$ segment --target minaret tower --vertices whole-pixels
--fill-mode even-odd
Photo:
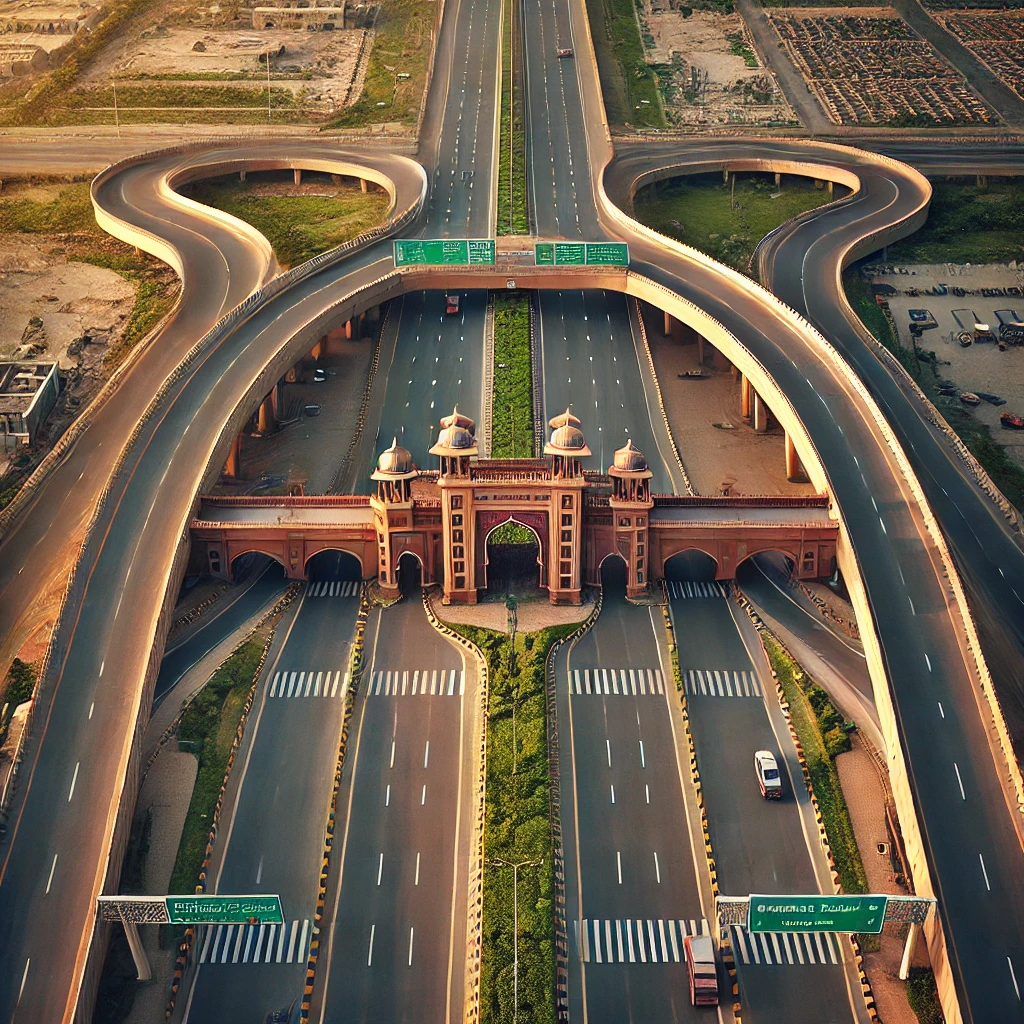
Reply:
[[[550,518],[552,535],[550,541],[551,551],[548,568],[549,597],[552,604],[581,604],[581,570],[583,491],[586,485],[580,460],[592,454],[579,427],[581,421],[568,410],[550,420],[551,436],[543,451],[551,459],[553,478],[552,482]]]
[[[474,555],[476,542],[470,464],[478,454],[473,420],[459,412],[456,405],[452,414],[441,419],[441,429],[430,454],[440,456],[438,484],[441,494],[444,565],[444,585],[445,603],[462,603],[475,604],[477,600],[476,564]]]
[[[646,591],[649,579],[649,513],[654,504],[650,494],[650,480],[653,476],[642,453],[628,440],[626,445],[615,452],[613,465],[607,470],[613,484],[613,492],[610,501],[613,517],[615,550],[625,559],[628,569],[627,598],[640,598]]]
[[[388,593],[398,593],[397,559],[401,554],[400,550],[396,552],[393,537],[395,533],[408,532],[412,526],[412,507],[411,482],[418,472],[412,461],[410,452],[397,444],[396,438],[390,447],[380,455],[376,470],[371,477],[377,484],[377,491],[370,499],[377,536],[378,580],[382,590]]]

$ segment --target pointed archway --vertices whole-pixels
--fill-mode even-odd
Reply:
[[[484,538],[484,581],[487,598],[502,601],[510,594],[527,599],[543,596],[547,590],[543,564],[541,540],[536,530],[512,517],[491,528]]]

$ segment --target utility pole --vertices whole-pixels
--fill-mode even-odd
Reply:
[[[490,864],[513,868],[514,877],[514,993],[513,1024],[517,1024],[518,1012],[518,904],[517,887],[518,871],[521,867],[538,866],[543,863],[543,858],[537,860],[525,861],[514,863],[497,858],[487,858]]]
[[[121,138],[117,100],[116,89],[116,78],[112,78],[111,82],[113,90],[114,112],[115,116],[115,124],[117,136],[119,139]]]
[[[268,126],[271,122],[272,115],[271,110],[271,88],[270,65],[270,51],[269,45],[266,54],[267,83],[268,95]]]

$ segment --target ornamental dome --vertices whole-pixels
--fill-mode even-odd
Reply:
[[[440,421],[441,428],[435,443],[430,449],[430,453],[438,456],[455,457],[478,455],[477,443],[474,434],[475,423],[472,419],[459,412],[456,405],[452,414],[444,417]]]
[[[615,452],[613,465],[615,469],[624,472],[643,472],[648,470],[648,464],[642,453],[633,445],[632,441],[628,440],[626,445]]]
[[[464,427],[454,424],[443,427],[438,436],[436,446],[456,450],[468,449],[475,446],[475,440],[469,430]]]
[[[567,409],[564,413],[554,417],[549,422],[549,426],[552,430],[549,441],[545,447],[544,453],[548,455],[564,455],[582,457],[591,455],[583,434],[579,428],[580,420]]]
[[[391,475],[405,475],[413,470],[411,453],[403,447],[397,445],[397,438],[394,438],[391,446],[379,456],[377,464],[377,471],[382,474]]]
[[[452,415],[443,417],[440,422],[442,429],[449,428],[453,426],[463,428],[472,434],[476,425],[473,420],[460,412],[455,404]]]

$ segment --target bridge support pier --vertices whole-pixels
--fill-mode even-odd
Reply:
[[[360,188],[362,193],[366,193],[368,189],[368,184],[366,179],[360,177]]]
[[[741,417],[743,421],[748,423],[751,421],[752,399],[753,391],[748,378],[742,374],[740,375],[741,391]]]
[[[795,445],[789,433],[786,431],[785,438],[786,474],[789,481],[803,483],[808,482],[808,477],[797,452]]]
[[[302,175],[302,170],[298,168],[293,168],[293,173],[294,185],[301,185]]]
[[[138,926],[133,922],[126,920],[122,917],[122,921],[129,946],[131,950],[137,973],[138,981],[144,982],[152,980],[152,974],[149,962],[138,932]]]
[[[777,188],[781,187],[781,181],[782,177],[781,172],[775,172],[774,176],[775,184]]]
[[[768,412],[767,407],[758,394],[754,391],[753,396],[753,427],[756,432],[767,432],[767,416]]]
[[[311,358],[318,361],[321,359],[324,353],[324,339],[322,336],[313,347],[311,351]]]
[[[728,167],[723,167],[723,183],[728,185],[730,180],[730,173]]]
[[[246,173],[248,173],[244,170],[239,171],[239,180],[243,182],[246,181]]]
[[[696,337],[698,357],[698,363],[703,366],[705,357],[705,338],[698,333]]]
[[[233,440],[224,469],[224,475],[229,478],[240,479],[241,434],[236,434]]]
[[[276,385],[274,391],[267,395],[261,403],[258,413],[257,429],[260,434],[264,436],[269,434],[275,431],[277,426],[276,415],[276,403],[274,396],[276,389]]]

